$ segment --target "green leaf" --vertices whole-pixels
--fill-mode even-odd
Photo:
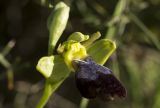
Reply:
[[[112,41],[108,39],[103,39],[101,40],[100,40],[92,44],[87,50],[88,55],[90,55],[96,63],[103,65],[111,55],[114,51],[116,49],[116,45],[115,42]]]

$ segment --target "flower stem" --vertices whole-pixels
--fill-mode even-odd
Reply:
[[[116,23],[120,21],[122,15],[127,5],[127,0],[119,0],[115,8],[113,16],[111,20],[108,24],[108,30],[105,36],[105,38],[110,39],[112,39],[115,35],[117,30],[117,26]]]
[[[43,94],[39,102],[36,107],[37,108],[43,108],[44,106],[47,102],[52,92],[51,89],[51,85],[49,84],[45,84],[45,86]],[[46,83],[47,83],[47,82],[46,81]]]
[[[80,108],[87,108],[89,101],[88,99],[84,98],[81,99]]]
[[[52,84],[47,80],[45,86],[43,94],[41,98],[36,107],[37,108],[43,108],[45,106],[49,99],[51,95],[61,84],[64,80],[61,81],[56,83]],[[54,86],[53,87],[53,85],[54,85]]]

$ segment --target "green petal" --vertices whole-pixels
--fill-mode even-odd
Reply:
[[[70,73],[70,71],[65,62],[64,61],[63,57],[59,55],[55,55],[54,61],[54,65],[51,76],[48,78],[48,81],[51,83],[53,83],[61,81],[68,77]]]
[[[111,55],[114,51],[116,49],[116,45],[115,42],[112,41],[108,39],[103,39],[101,40],[100,40],[92,44],[87,50],[88,54],[94,59],[96,63],[103,65]]]
[[[53,63],[54,59],[54,56],[48,56],[40,58],[40,61],[39,59],[38,63],[36,67],[39,72],[46,78],[47,78],[51,76],[54,65],[54,61]]]
[[[73,40],[79,42],[85,41],[89,39],[89,35],[85,35],[80,32],[75,32],[73,33],[69,36],[68,40]]]
[[[37,65],[36,67],[39,72],[46,78],[49,79],[50,82],[55,82],[59,81],[63,79],[69,75],[70,71],[66,65],[62,57],[63,56],[56,55],[54,56],[47,56],[43,57],[39,60]]]

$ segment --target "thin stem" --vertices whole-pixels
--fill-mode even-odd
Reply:
[[[9,69],[11,66],[11,65],[4,57],[0,52],[0,62],[5,68]]]
[[[112,63],[111,63],[113,71],[113,72],[115,75],[115,76],[119,78],[120,76],[119,63],[117,57],[117,53],[115,53],[113,57]]]
[[[13,81],[14,77],[14,76],[11,65],[4,57],[0,52],[0,62],[7,70],[8,86],[8,87],[10,90],[13,89],[14,83],[13,85],[14,79]]]
[[[14,40],[9,41],[8,43],[2,51],[1,54],[4,56],[6,56],[15,45],[16,41]]]
[[[50,84],[45,84],[45,86],[43,94],[41,98],[36,107],[37,108],[43,108],[47,102],[52,92],[52,88]],[[47,83],[47,82],[46,81],[46,83]]]
[[[111,39],[115,36],[117,29],[116,23],[120,21],[122,15],[127,5],[127,0],[119,0],[115,8],[115,10],[113,16],[111,20],[108,24],[108,28],[109,27],[107,32],[105,36],[105,38]]]
[[[14,74],[12,69],[8,69],[7,73],[8,81],[8,89],[11,90],[14,88]]]
[[[15,40],[10,40],[12,41],[9,41],[7,45],[5,47],[0,54],[0,63],[7,69],[7,73],[5,74],[7,74],[8,82],[8,89],[11,89],[9,90],[13,89],[14,85],[13,82],[14,84],[14,76],[11,64],[10,63],[5,57],[10,51],[14,46],[15,44]]]
[[[47,79],[45,86],[43,94],[41,98],[36,107],[37,108],[43,108],[45,106],[49,99],[51,95],[61,84],[64,80],[61,81],[56,83],[51,84]],[[53,85],[54,85],[54,86],[53,87]]]
[[[132,21],[145,33],[152,42],[153,43],[154,43],[157,48],[160,49],[160,45],[158,39],[156,38],[157,36],[145,26],[143,22],[136,16],[132,13],[130,12],[129,16]]]
[[[80,104],[80,108],[87,108],[89,101],[88,99],[84,98],[82,98]]]

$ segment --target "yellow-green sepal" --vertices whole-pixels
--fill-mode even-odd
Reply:
[[[41,60],[39,60],[37,65],[36,68],[43,76],[51,82],[56,82],[62,80],[68,75],[69,75],[70,71],[64,61],[63,57],[59,55],[54,55],[56,56],[46,56],[39,59]]]
[[[90,55],[96,63],[103,65],[115,50],[116,49],[116,45],[115,42],[108,39],[102,39],[100,40],[99,40],[92,44],[87,50],[88,55]]]
[[[54,65],[54,56],[46,56],[41,58],[39,59],[41,60],[39,60],[37,65],[36,68],[45,78],[49,78],[51,76]]]
[[[67,78],[71,71],[70,71],[65,62],[63,57],[60,55],[55,55],[54,61],[52,62],[54,62],[54,66],[52,70],[52,74],[51,75],[48,79],[49,82],[52,83],[52,84],[60,81],[60,82]]]

